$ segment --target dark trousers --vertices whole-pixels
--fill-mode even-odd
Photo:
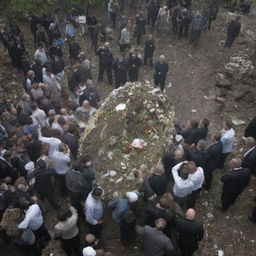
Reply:
[[[201,31],[198,31],[192,30],[191,34],[190,43],[193,44],[197,45],[200,37],[201,35]]]
[[[128,245],[131,240],[136,237],[135,226],[136,226],[136,222],[135,220],[129,223],[124,223],[120,225],[120,239],[122,243],[124,246]]]
[[[58,185],[60,192],[63,197],[67,197],[68,195],[68,190],[66,186],[65,175],[57,175],[57,179]]]
[[[96,53],[96,52],[98,48],[98,37],[93,37],[92,39],[91,46],[93,49],[95,53]]]
[[[69,239],[61,239],[61,246],[63,250],[64,250],[67,255],[67,256],[71,256],[73,252],[76,255],[78,255],[80,246],[80,242],[79,235],[76,236],[76,237]]]
[[[220,158],[219,168],[222,169],[224,167],[225,161],[228,156],[230,153],[222,153],[221,157]]]
[[[161,91],[163,92],[165,87],[166,75],[159,75],[155,74],[154,78],[154,82],[155,86],[160,86]]]
[[[87,224],[89,231],[89,233],[93,234],[98,240],[101,236],[101,233],[103,228],[101,224],[99,224],[93,225],[87,222],[85,223]]]
[[[201,189],[202,188],[195,190],[189,195],[188,194],[187,203],[187,209],[191,208],[195,208],[197,197],[198,199]]]
[[[183,209],[181,210],[186,211],[187,209],[187,200],[188,196],[182,197],[178,197],[174,196],[174,201],[179,204],[179,206]]]
[[[129,81],[133,82],[138,81],[139,71],[139,69],[133,70],[135,69],[129,71]]]
[[[172,30],[174,34],[177,34],[178,30],[178,23],[176,19],[174,20],[172,20]]]
[[[82,198],[82,194],[79,192],[70,192],[70,197],[71,205],[77,210],[79,217],[83,216],[83,209],[81,204]]]
[[[234,204],[235,201],[238,195],[228,195],[224,194],[224,196],[222,193],[222,206],[221,210],[224,211],[228,210],[229,206],[233,204]]]
[[[102,81],[103,80],[103,76],[106,69],[109,84],[112,85],[113,81],[112,80],[112,68],[111,66],[113,65],[109,64],[99,64],[99,72],[98,81]]]
[[[116,73],[115,76],[115,88],[119,88],[119,87],[124,85],[127,81],[127,77],[125,73],[125,76],[124,74]]]
[[[153,54],[147,54],[145,51],[144,58],[144,64],[145,66],[148,62],[149,59],[149,64],[152,68],[153,66]]]
[[[51,239],[51,238],[48,231],[47,230],[44,226],[43,224],[40,228],[34,231],[33,232],[35,236],[36,242],[38,244],[39,248],[44,248],[46,245]]]
[[[188,38],[189,24],[185,23],[181,23],[179,27],[179,32],[178,37],[181,38],[184,34],[184,36],[187,40]]]
[[[189,250],[183,250],[182,252],[182,256],[193,256],[194,252],[195,251]]]
[[[204,188],[207,190],[210,190],[212,184],[213,172],[214,170],[210,168],[207,168],[204,172],[205,180],[205,184]]]
[[[112,28],[115,28],[116,26],[116,20],[117,14],[115,13],[109,12],[110,20],[111,20],[111,24]]]
[[[58,210],[59,209],[59,205],[57,203],[54,194],[53,196],[53,191],[48,191],[50,192],[39,193],[38,192],[39,196],[40,199],[43,203],[46,198],[48,201],[55,210]]]
[[[136,41],[137,45],[140,45],[140,40],[142,36],[142,34],[140,34],[139,36],[138,34]]]
[[[250,10],[250,5],[241,4],[240,7],[242,10],[244,15],[248,14]]]
[[[256,204],[255,206],[252,213],[251,217],[252,223],[253,221],[256,225]]]
[[[157,15],[159,14],[149,14],[148,17],[148,25],[150,25],[151,23],[152,28],[155,28],[155,26],[157,19]]]
[[[229,34],[225,43],[224,47],[230,48],[232,45],[236,37],[237,36],[231,36]]]

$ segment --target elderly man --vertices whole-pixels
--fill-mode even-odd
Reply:
[[[30,93],[31,88],[32,90],[32,85],[34,81],[35,77],[35,72],[33,70],[29,70],[27,73],[27,76],[23,84],[23,87],[27,93]]]
[[[101,200],[102,199],[103,191],[101,188],[97,187],[92,190],[92,191],[88,196],[85,202],[85,212],[86,222],[89,229],[89,232],[93,234],[96,238],[100,238],[102,230],[103,216],[103,208]]]
[[[233,158],[229,163],[230,171],[221,177],[221,181],[223,182],[222,195],[222,206],[221,211],[226,211],[229,207],[230,205],[234,204],[235,201],[238,196],[242,193],[244,189],[249,183],[251,175],[251,173],[249,169],[241,167],[241,159],[237,158]]]
[[[94,107],[90,106],[90,102],[88,100],[84,100],[82,104],[82,106],[81,106],[76,109],[76,113],[80,113],[79,112],[83,113],[87,113],[89,117],[93,115],[96,111],[96,109]]]
[[[168,70],[168,64],[164,55],[160,55],[159,59],[160,60],[156,62],[154,66],[155,73],[154,78],[154,82],[155,86],[160,86],[161,91],[163,92],[165,88],[166,74],[167,76]]]
[[[151,227],[147,225],[143,227],[137,225],[136,228],[136,232],[141,235],[144,236],[144,246],[145,256],[162,256],[169,252],[173,250],[174,248],[171,241],[170,240],[162,231],[165,227],[166,225],[166,221],[162,218],[160,218],[155,221],[155,227]]]
[[[248,137],[244,139],[245,141],[246,152],[244,153],[241,165],[244,168],[249,168],[253,175],[254,174],[256,173],[256,143],[255,139],[251,137]]]
[[[178,243],[181,250],[183,256],[193,256],[194,252],[198,249],[198,242],[202,240],[204,235],[203,225],[195,220],[196,213],[195,210],[190,208],[186,212],[186,217],[177,219],[176,227],[178,234]]]
[[[219,168],[223,168],[224,166],[225,160],[229,154],[233,151],[233,145],[234,141],[235,133],[234,129],[232,127],[233,125],[231,120],[227,119],[223,121],[224,131],[224,132],[221,138],[221,142],[223,146],[222,152],[222,156],[220,161],[220,165]]]

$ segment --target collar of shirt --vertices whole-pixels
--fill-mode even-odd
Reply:
[[[244,157],[246,157],[250,152],[256,148],[256,146],[255,146],[251,148],[244,154]]]

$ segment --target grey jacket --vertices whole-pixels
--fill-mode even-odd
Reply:
[[[171,241],[170,240],[167,236],[160,231],[155,228],[151,227],[147,225],[143,227],[137,225],[136,228],[136,232],[141,235],[144,236],[144,246],[145,256],[162,256],[166,253],[173,250],[174,248]]]

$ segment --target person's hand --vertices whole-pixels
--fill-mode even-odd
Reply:
[[[190,162],[186,160],[182,162],[184,163],[182,164],[186,164],[185,165],[189,163]]]
[[[195,149],[196,148],[196,144],[194,142],[191,146],[192,149]]]
[[[98,221],[97,224],[103,224],[104,222],[104,220],[102,219]]]

